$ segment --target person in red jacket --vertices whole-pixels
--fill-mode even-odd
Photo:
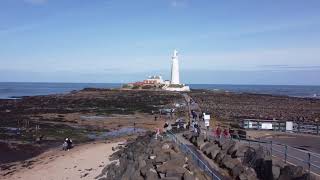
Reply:
[[[225,138],[229,138],[230,136],[229,130],[225,128],[223,132],[223,134]]]

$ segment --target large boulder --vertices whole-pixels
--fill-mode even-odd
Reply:
[[[172,146],[169,146],[172,144],[164,143],[162,146],[163,151],[164,150],[171,149]]]
[[[244,163],[249,165],[254,168],[256,172],[259,179],[267,180],[271,180],[273,179],[272,168],[272,159],[271,155],[262,148],[264,147],[259,147],[255,149],[253,148],[248,149],[246,153],[245,152]]]
[[[144,179],[141,175],[139,171],[135,171],[133,175],[131,175],[130,180],[144,180]]]
[[[223,158],[223,159],[221,163],[222,167],[228,169],[230,172],[236,165],[241,163],[238,159],[234,159],[227,155]]]
[[[221,164],[221,163],[223,159],[226,155],[224,152],[220,151],[216,156],[215,159],[214,159],[217,164]]]
[[[214,140],[217,145],[221,148],[221,147],[227,140],[223,138],[219,138]]]
[[[140,169],[145,166],[147,165],[145,164],[147,164],[145,160],[142,160],[138,162],[139,168]]]
[[[195,145],[196,145],[197,139],[197,137],[195,136],[193,136],[190,138],[190,142]]]
[[[245,157],[245,153],[248,151],[249,147],[244,145],[242,145],[238,147],[236,152],[233,156],[233,157],[238,158],[244,158]]]
[[[182,178],[184,173],[187,171],[186,169],[181,166],[178,165],[176,161],[175,163],[172,159],[172,161],[167,161],[169,162],[165,163],[157,168],[157,172],[161,173],[166,175],[166,177],[178,177]]]
[[[183,180],[195,180],[196,179],[192,174],[190,171],[187,171],[184,173]]]
[[[170,161],[169,159],[166,163],[170,164],[174,164],[174,165],[182,167],[185,163],[186,161],[186,157],[184,155],[176,153],[177,154],[170,154]]]
[[[181,180],[181,178],[179,177],[166,177],[162,178],[162,180]]]
[[[239,147],[239,142],[235,142],[234,140],[235,143],[228,149],[227,154],[232,156],[233,157],[234,157]]]
[[[173,144],[172,149],[174,152],[179,152],[180,150],[179,146],[177,144]]]
[[[200,149],[203,153],[205,149],[209,148],[212,144],[213,143],[207,142],[203,144],[200,148]]]
[[[187,170],[185,168],[181,167],[176,167],[172,169],[167,169],[166,173],[166,177],[176,177],[180,179],[182,179],[184,175],[184,174]]]
[[[204,147],[203,148],[202,152],[206,155],[209,155],[212,150],[219,150],[220,152],[220,149],[217,145],[212,143],[207,143],[209,144]]]
[[[238,177],[237,179],[240,180],[254,180],[258,179],[256,175],[255,170],[251,168],[246,168]]]
[[[156,157],[154,161],[154,165],[161,164],[169,160],[170,160],[170,154],[168,153],[159,153]]]
[[[150,167],[149,171],[147,171],[145,179],[148,180],[158,180],[159,178],[157,173],[155,169],[151,168]]]
[[[294,179],[302,177],[304,175],[303,168],[300,166],[289,165],[285,166],[282,170],[281,168],[279,179],[280,180]]]
[[[165,163],[161,165],[157,168],[157,172],[161,173],[166,174],[168,170],[173,169],[174,169],[178,166],[174,163]]]
[[[244,172],[245,168],[240,162],[239,164],[238,164],[232,168],[231,173],[231,174],[233,177],[237,177]]]
[[[215,160],[217,156],[220,152],[221,150],[218,148],[210,150],[209,154],[207,155],[210,159]]]
[[[153,169],[153,165],[151,164],[147,164],[147,165],[141,168],[140,170],[140,174],[144,177],[146,177],[147,172],[151,169]]]
[[[204,136],[200,135],[196,140],[196,144],[195,145],[199,148],[205,143],[205,139]]]
[[[235,143],[236,145],[235,141],[231,140],[226,140],[221,146],[221,148],[222,150],[227,152]]]
[[[254,168],[257,174],[257,175],[260,179],[267,180],[272,180],[273,178],[272,163],[272,159],[270,158],[260,158],[262,159],[257,159],[255,164]]]
[[[183,137],[188,140],[189,140],[189,142],[192,137],[192,133],[188,131],[184,133],[183,132]]]
[[[135,172],[136,171],[133,165],[133,163],[128,163],[128,166],[127,166],[125,171],[122,176],[122,179],[125,180],[130,180],[132,176]]]
[[[198,148],[202,151],[204,147],[206,147],[209,143],[210,142],[206,142],[204,143]]]
[[[301,176],[302,177],[295,178],[295,180],[319,180],[319,177],[318,176],[313,174],[306,173]]]
[[[273,179],[278,179],[280,177],[280,173],[281,169],[279,166],[274,166],[273,164],[272,169]]]

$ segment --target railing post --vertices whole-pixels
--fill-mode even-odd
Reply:
[[[271,157],[272,155],[273,151],[272,153],[273,149],[273,142],[271,140],[270,144],[271,148],[270,149]]]
[[[285,163],[287,163],[287,149],[288,149],[287,145],[285,145]]]
[[[308,153],[308,172],[310,176],[311,164],[311,155],[312,154]]]

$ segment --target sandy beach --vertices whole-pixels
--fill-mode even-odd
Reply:
[[[3,171],[1,173],[0,179],[7,180],[14,180],[18,179],[29,180],[51,180],[84,179],[93,179],[100,174],[102,170],[106,165],[110,163],[109,157],[113,152],[112,147],[115,147],[122,142],[93,142],[93,143],[77,146],[69,151],[62,151],[59,149],[54,149],[44,153],[30,160],[29,159],[30,165],[26,166],[21,163],[17,164],[16,166],[11,168],[11,170]],[[15,169],[13,173],[5,176],[1,176],[7,173]]]

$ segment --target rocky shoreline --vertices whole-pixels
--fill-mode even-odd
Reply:
[[[8,157],[6,159],[0,158],[0,164],[23,160],[36,156],[52,147],[60,146],[65,138],[69,137],[73,139],[75,144],[79,144],[95,140],[95,137],[114,138],[113,131],[120,131],[125,128],[153,130],[157,127],[162,126],[163,120],[154,121],[154,116],[151,112],[156,112],[161,108],[170,107],[176,101],[182,98],[180,94],[176,93],[145,91],[129,91],[109,89],[94,89],[90,88],[79,91],[74,91],[67,94],[62,94],[42,96],[23,97],[22,99],[0,100],[0,157]],[[107,136],[109,131],[110,137]]]
[[[210,112],[219,120],[237,121],[241,120],[245,118],[258,119],[267,119],[286,120],[298,122],[308,122],[317,123],[320,119],[320,99],[308,98],[301,98],[285,96],[279,96],[263,94],[236,93],[220,92],[211,91],[205,90],[195,90],[188,93],[199,105],[203,111]]]
[[[101,174],[95,179],[104,180],[155,180],[159,179],[174,180],[207,180],[212,179],[192,163],[191,158],[184,155],[176,144],[169,139],[165,138],[162,140],[156,140],[154,134],[150,132],[143,136],[140,136],[136,139],[129,142],[123,147],[111,156],[113,163],[104,168]]]

